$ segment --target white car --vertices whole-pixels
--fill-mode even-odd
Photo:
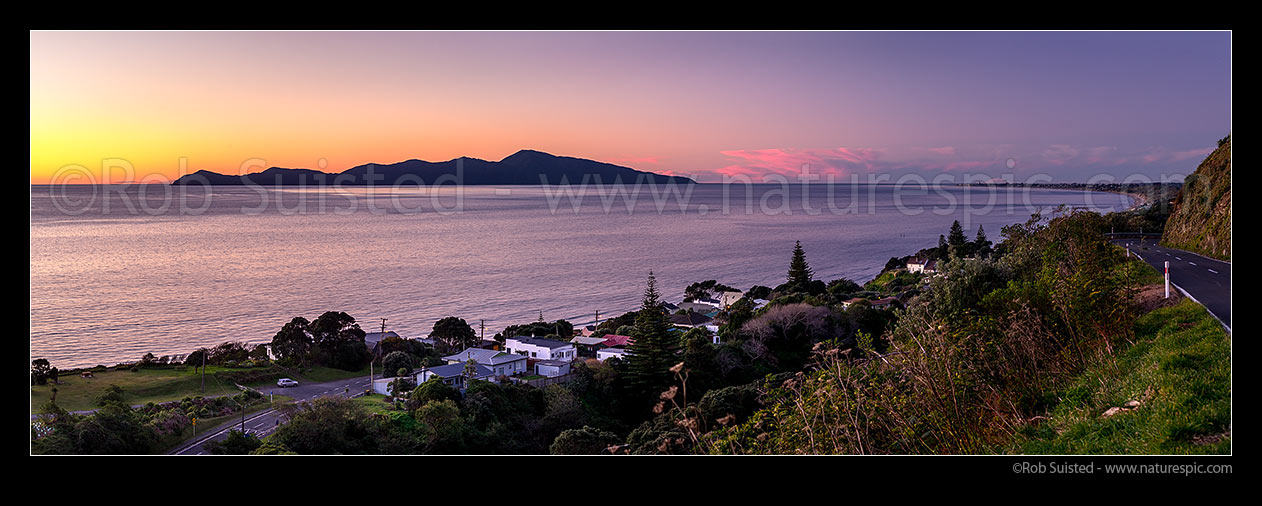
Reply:
[[[288,387],[297,386],[298,382],[294,380],[287,378],[282,378],[278,380],[277,385],[281,387]]]

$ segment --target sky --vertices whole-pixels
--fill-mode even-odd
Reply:
[[[1231,32],[144,32],[35,32],[30,33],[31,184],[160,181],[203,169],[228,174],[255,172],[274,165],[337,172],[365,163],[390,163],[410,159],[440,161],[465,156],[497,161],[523,148],[591,159],[710,182],[746,177],[756,182],[775,174],[790,179],[806,173],[848,181],[879,176],[1047,178],[1058,181],[1177,177],[1189,173],[1231,128]]]

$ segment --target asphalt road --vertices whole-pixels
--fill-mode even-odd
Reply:
[[[1185,251],[1157,246],[1157,238],[1150,239],[1120,239],[1112,241],[1125,247],[1158,270],[1163,273],[1165,262],[1169,261],[1170,283],[1204,306],[1230,330],[1231,326],[1231,264]]]
[[[290,396],[296,402],[309,401],[322,396],[334,396],[357,397],[370,387],[367,376],[322,383],[302,383],[297,386],[284,388],[278,387],[259,389],[265,396],[270,394]],[[205,449],[205,443],[212,440],[223,440],[230,430],[240,430],[243,422],[239,418],[231,422],[225,422],[200,434],[196,439],[186,442],[168,453],[179,455],[205,455],[210,453]],[[245,429],[254,432],[261,438],[270,434],[286,421],[279,413],[270,408],[262,411],[246,415],[244,425]]]

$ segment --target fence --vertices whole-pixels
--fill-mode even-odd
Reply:
[[[566,383],[572,379],[575,375],[572,373],[555,377],[548,377],[529,380],[517,379],[513,379],[519,383],[539,388],[554,384]]]

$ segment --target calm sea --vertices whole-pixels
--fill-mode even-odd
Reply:
[[[326,310],[346,311],[372,332],[387,318],[386,327],[408,337],[424,337],[438,318],[458,315],[477,328],[484,319],[487,338],[509,324],[564,318],[581,325],[636,309],[649,271],[653,271],[667,299],[678,303],[687,284],[712,278],[744,290],[755,284],[774,286],[784,281],[794,241],[799,240],[818,279],[850,278],[863,283],[877,274],[889,258],[934,245],[953,220],[961,220],[970,238],[981,225],[996,243],[1004,225],[1026,221],[1031,213],[1064,204],[1106,211],[1129,207],[1129,197],[1073,191],[877,185],[714,185],[672,188],[480,187],[399,190],[141,186],[31,186],[30,277],[31,358],[45,357],[61,369],[136,360],[144,354],[171,355],[230,340],[265,343],[292,316],[313,319]]]

